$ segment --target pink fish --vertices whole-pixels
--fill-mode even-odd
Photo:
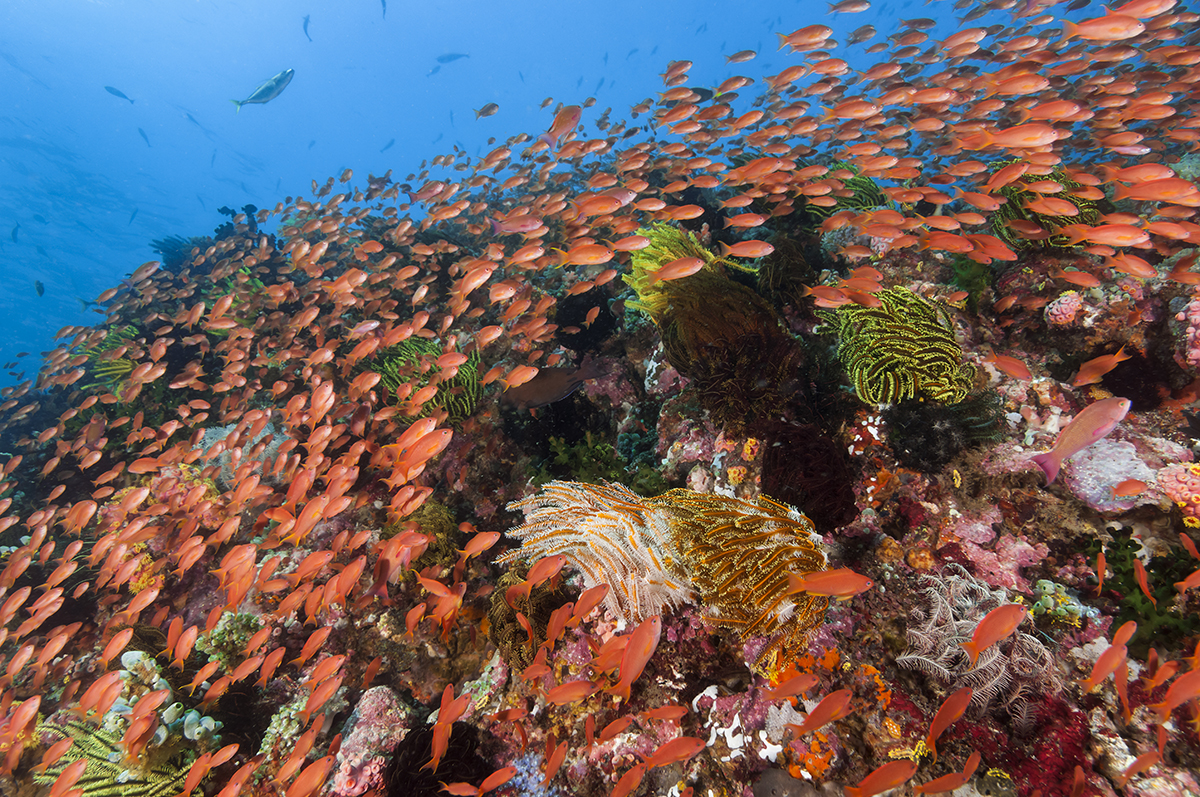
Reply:
[[[1049,451],[1033,457],[1031,461],[1043,470],[1047,478],[1047,484],[1053,483],[1064,461],[1108,435],[1126,415],[1130,407],[1130,400],[1123,398],[1113,397],[1094,402],[1082,410],[1060,433],[1053,448]]]

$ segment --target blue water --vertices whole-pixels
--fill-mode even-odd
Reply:
[[[695,61],[688,84],[710,87],[737,73],[761,79],[801,60],[797,55],[777,52],[777,33],[824,21],[844,44],[834,52],[860,70],[887,58],[844,45],[849,32],[867,23],[878,27],[877,43],[899,27],[899,18],[943,15],[942,36],[957,28],[949,3],[881,2],[865,13],[826,16],[815,3],[745,2],[405,2],[372,0],[285,2],[4,0],[0,13],[0,362],[11,362],[20,350],[34,353],[0,375],[1,385],[36,372],[36,353],[54,347],[53,334],[66,325],[95,324],[101,317],[82,305],[155,256],[149,245],[156,238],[209,234],[226,219],[217,208],[269,207],[351,167],[360,177],[392,169],[396,180],[418,171],[422,161],[458,148],[475,157],[492,150],[489,139],[544,132],[554,113],[542,100],[576,104],[595,96],[597,104],[584,113],[585,128],[610,106],[613,122],[629,118],[630,107],[663,90],[660,74],[673,58]],[[230,99],[244,99],[261,83],[288,67],[296,77],[276,100],[236,111]],[[724,57],[745,48],[760,52],[749,63],[727,64]],[[476,120],[473,112],[491,101],[501,106],[494,116]],[[759,93],[757,86],[743,92],[740,111]],[[437,57],[452,52],[470,56],[439,65]],[[135,101],[131,103],[105,91],[111,85]]]

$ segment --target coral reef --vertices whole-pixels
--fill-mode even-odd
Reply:
[[[164,261],[144,263],[86,307],[93,325],[63,328],[34,377],[0,390],[0,793],[104,794],[299,797],[401,794],[733,795],[955,790],[1018,797],[1196,794],[1200,528],[1200,317],[1194,96],[1196,31],[1187,10],[1127,6],[1059,34],[1049,19],[1086,10],[990,4],[978,29],[910,18],[885,62],[855,74],[818,19],[781,36],[779,51],[711,90],[689,60],[667,64],[660,93],[626,115],[580,105],[546,109],[546,129],[515,131],[486,154],[457,146],[404,177],[336,175],[270,208],[226,208],[215,236],[158,240]],[[1129,408],[1097,435],[1088,406]],[[1051,448],[1067,458],[1057,478],[1037,465]]]

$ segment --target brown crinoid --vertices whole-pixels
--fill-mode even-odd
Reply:
[[[786,595],[787,574],[824,570],[826,562],[818,534],[808,518],[794,509],[762,495],[754,502],[685,490],[672,490],[655,500],[669,500],[678,519],[675,524],[700,602],[708,607],[717,623],[736,629],[743,639],[758,635],[772,637],[772,641],[758,657],[759,664],[777,652],[792,655],[803,648],[811,631],[822,621],[829,598],[805,593]]]

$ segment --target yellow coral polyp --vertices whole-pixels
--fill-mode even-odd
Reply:
[[[1200,518],[1193,516],[1188,515],[1183,518],[1183,522],[1186,527],[1193,528],[1200,528]]]
[[[129,581],[129,589],[134,595],[150,587],[161,588],[163,581],[162,576],[154,572],[154,560],[146,551],[146,546],[142,543],[138,543],[130,547],[130,554],[138,559],[139,563]]]

